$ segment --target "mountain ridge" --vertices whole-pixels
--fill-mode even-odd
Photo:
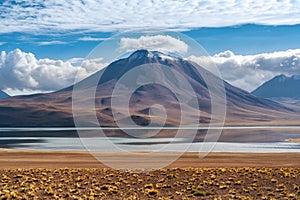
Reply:
[[[284,97],[293,98],[300,98],[300,79],[299,75],[294,75],[289,77],[283,74],[276,76],[269,80],[265,82],[260,86],[251,92],[255,95],[264,98],[286,98]]]
[[[211,120],[211,108],[210,95],[206,83],[201,75],[203,73],[216,82],[221,82],[224,84],[227,98],[227,108],[226,125],[249,125],[254,124],[269,125],[274,123],[281,124],[294,124],[298,123],[298,113],[290,107],[272,101],[257,97],[243,90],[233,86],[217,77],[202,67],[196,69],[196,64],[181,58],[158,52],[153,52],[146,50],[137,50],[128,57],[117,60],[108,65],[106,68],[99,71],[76,84],[83,92],[93,86],[88,82],[95,79],[102,73],[102,76],[98,83],[96,94],[94,99],[97,117],[102,126],[116,127],[116,123],[112,114],[111,99],[112,92],[116,83],[124,74],[138,66],[145,64],[161,64],[176,70],[185,77],[195,91],[199,104],[199,109],[202,115],[197,123],[207,125]],[[72,107],[72,93],[74,85],[53,93],[13,97],[0,102],[0,126],[5,127],[30,127],[34,126],[51,127],[69,127],[74,126]],[[144,126],[148,124],[150,119],[149,112],[152,105],[160,103],[166,108],[168,116],[165,126],[178,126],[180,119],[180,107],[172,92],[165,88],[156,84],[139,87],[133,94],[130,100],[130,111],[131,117],[135,123]],[[98,126],[98,124],[90,124],[87,120],[85,126]],[[120,113],[122,117],[124,108],[118,106]],[[214,85],[215,89],[223,85]],[[120,133],[110,133],[114,135],[120,135]],[[149,73],[145,70],[144,74]]]
[[[0,92],[0,99],[3,99],[9,97],[9,95],[3,91],[1,89]]]

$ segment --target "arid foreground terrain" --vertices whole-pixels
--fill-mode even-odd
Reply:
[[[86,152],[33,151],[1,150],[0,155],[0,199],[300,199],[300,154],[294,153],[212,153],[200,160],[197,153],[185,153],[180,159],[163,169],[152,171],[123,171],[107,168]],[[105,153],[110,157],[114,153]]]
[[[13,198],[20,199],[195,199],[200,197],[206,199],[299,199],[300,193],[300,183],[299,185],[300,172],[300,168],[262,168],[247,167],[243,168],[178,168],[162,169],[154,171],[142,173],[137,173],[125,172],[112,169],[89,169],[83,168],[47,169],[4,169],[0,170],[0,193],[1,199],[9,199]]]

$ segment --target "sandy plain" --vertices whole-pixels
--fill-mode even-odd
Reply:
[[[300,195],[300,153],[210,153],[204,159],[199,159],[198,153],[185,153],[177,160],[164,168],[151,171],[126,171],[109,168],[87,152],[81,151],[48,151],[18,150],[0,149],[0,199],[129,199],[235,199],[299,199]],[[132,157],[127,153],[100,152],[103,157],[119,163],[122,158],[125,165],[131,162]],[[159,158],[165,158],[172,153],[160,153]],[[146,152],[140,154],[141,161]],[[153,164],[153,159],[148,162]],[[142,164],[137,162],[135,166]]]

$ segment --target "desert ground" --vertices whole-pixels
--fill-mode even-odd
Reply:
[[[0,199],[300,199],[300,153],[211,153],[201,160],[196,153],[185,153],[175,162],[164,168],[151,171],[119,170],[109,168],[97,160],[87,152],[79,151],[34,151],[1,149],[0,154]],[[120,153],[101,153],[106,156],[111,157]],[[121,157],[126,158],[125,152]]]
[[[165,167],[168,168],[183,168],[190,167],[194,168],[209,167],[296,167],[300,168],[300,153],[210,153],[202,159],[199,158],[199,154],[195,152],[186,152],[179,159]],[[107,166],[103,164],[96,159],[87,151],[65,151],[19,150],[2,149],[0,152],[0,168],[49,168],[53,169],[62,168],[107,168]],[[100,152],[106,158],[121,158],[125,163],[128,157],[126,153]],[[158,153],[162,157],[166,156],[169,153]],[[145,156],[141,152],[140,156]],[[135,166],[139,166],[138,162]],[[120,160],[116,160],[118,163]]]

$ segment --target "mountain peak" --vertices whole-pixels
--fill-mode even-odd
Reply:
[[[146,56],[148,55],[149,51],[145,49],[139,49],[141,50],[137,50],[132,53],[129,57],[133,57]]]
[[[283,82],[287,80],[288,79],[290,78],[286,76],[287,75],[281,74],[276,76],[272,79],[274,80],[278,80],[279,82]]]
[[[299,92],[297,91],[300,91],[300,76],[298,75],[294,75],[290,77],[283,74],[276,76],[270,80],[264,83],[252,92],[254,94],[261,97],[266,98],[282,97],[295,98],[299,98],[300,96]]]
[[[287,78],[287,76],[283,74],[281,74],[274,77],[275,79],[276,77],[279,78]]]
[[[131,60],[139,59],[144,58],[151,58],[160,59],[165,60],[163,59],[175,60],[181,58],[175,54],[171,53],[163,53],[159,51],[151,51],[144,49],[139,49],[141,50],[137,50],[131,54],[128,58]]]
[[[294,75],[290,76],[290,77],[283,74],[276,76],[272,79],[277,80],[280,82],[290,81],[289,80],[291,81],[294,80],[300,80],[300,75]]]
[[[300,80],[300,75],[293,75],[291,78],[291,79],[296,80]]]

